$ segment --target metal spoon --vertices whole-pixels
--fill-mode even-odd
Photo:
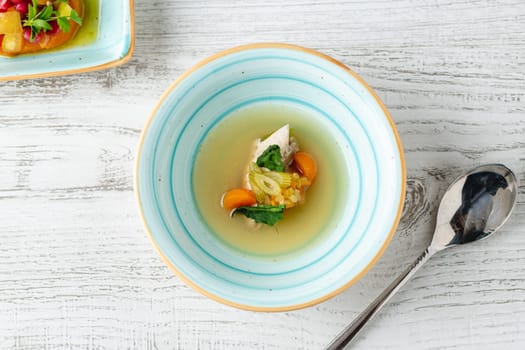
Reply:
[[[501,227],[510,215],[516,203],[517,197],[517,181],[513,172],[502,164],[490,164],[477,167],[455,180],[450,186],[443,197],[438,210],[436,226],[432,241],[428,248],[395,280],[347,327],[328,345],[327,350],[343,349],[348,345],[365,325],[370,320],[431,256],[440,251],[450,247],[483,239],[489,236]]]

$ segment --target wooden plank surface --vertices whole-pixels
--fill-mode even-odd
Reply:
[[[461,172],[484,162],[504,162],[516,172],[521,182],[519,202],[513,216],[495,238],[447,251],[433,257],[384,309],[354,345],[356,349],[525,349],[525,104],[525,4],[522,0],[478,1],[427,0],[319,1],[304,0],[280,1],[210,1],[136,0],[136,50],[133,59],[124,67],[74,76],[0,83],[0,349],[320,349],[421,252],[430,240],[437,204],[447,185]],[[408,192],[402,223],[386,253],[368,275],[349,290],[318,306],[288,313],[254,313],[223,306],[196,293],[171,274],[156,255],[138,219],[132,188],[133,166],[139,133],[160,95],[178,75],[202,59],[229,46],[264,41],[293,43],[313,48],[339,59],[360,74],[377,92],[390,111],[401,136],[407,158]]]

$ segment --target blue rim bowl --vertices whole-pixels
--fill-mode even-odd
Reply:
[[[178,78],[164,94],[149,118],[140,139],[135,172],[135,191],[141,217],[151,241],[166,264],[185,282],[203,294],[225,304],[244,309],[260,311],[288,311],[314,305],[335,296],[356,282],[377,262],[393,236],[401,215],[405,193],[405,163],[400,139],[388,111],[372,89],[355,73],[338,61],[313,50],[286,44],[263,43],[237,47],[217,54],[199,63]],[[261,258],[235,250],[211,234],[196,204],[192,187],[192,176],[194,161],[202,141],[218,122],[239,109],[262,101],[307,106],[339,144],[350,185],[341,190],[346,198],[342,214],[325,240],[289,258]]]

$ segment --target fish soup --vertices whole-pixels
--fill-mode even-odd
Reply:
[[[295,106],[273,103],[266,103],[249,106],[232,113],[210,130],[198,152],[193,171],[193,188],[196,202],[202,217],[212,232],[224,243],[245,253],[266,256],[273,256],[298,252],[325,238],[333,229],[341,217],[344,198],[339,189],[348,187],[348,182],[341,151],[337,142],[315,116]],[[267,136],[287,123],[301,151],[307,152],[315,158],[318,170],[315,179],[308,189],[304,202],[297,206],[284,211],[283,218],[273,226],[261,224],[250,225],[247,218],[241,215],[230,216],[221,205],[221,198],[226,191],[232,188],[242,187],[244,171],[252,153],[252,145],[256,139]]]

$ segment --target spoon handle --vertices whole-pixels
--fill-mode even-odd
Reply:
[[[327,346],[326,350],[340,350],[345,348],[361,330],[369,320],[375,316],[380,310],[390,299],[412,276],[430,257],[438,251],[432,247],[428,247],[409,267],[386,288],[364,311],[360,313],[356,319],[350,324]]]

